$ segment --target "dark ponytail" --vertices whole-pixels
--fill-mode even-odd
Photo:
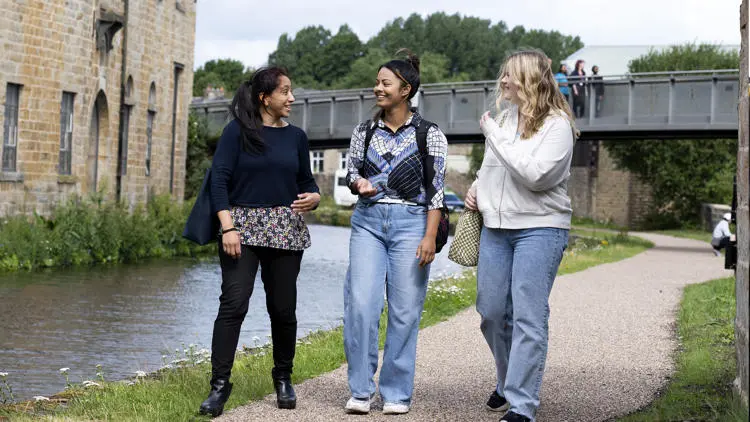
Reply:
[[[406,59],[400,59],[392,60],[382,65],[379,69],[386,68],[390,70],[401,80],[404,85],[411,85],[411,89],[406,100],[410,100],[415,96],[419,89],[420,85],[420,76],[419,72],[420,68],[420,59],[408,49],[402,48],[395,53],[398,55],[404,53],[407,55]]]
[[[263,125],[261,113],[262,105],[260,99],[261,94],[270,95],[279,86],[279,77],[288,75],[285,69],[276,67],[258,69],[250,80],[241,84],[231,104],[230,112],[241,128],[243,150],[250,154],[262,154],[265,149],[265,143],[260,135]]]

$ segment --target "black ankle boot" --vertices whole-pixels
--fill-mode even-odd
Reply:
[[[232,384],[226,379],[220,379],[211,381],[211,389],[208,398],[201,404],[199,414],[210,415],[215,418],[223,413],[224,406],[230,395],[232,388]]]
[[[277,396],[277,407],[280,409],[295,409],[296,405],[296,395],[290,377],[283,377],[279,378],[274,378],[274,385]]]

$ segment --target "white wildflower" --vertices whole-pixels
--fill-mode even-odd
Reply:
[[[70,368],[66,367],[59,369],[59,371],[61,374],[65,374],[69,372]]]
[[[102,386],[98,383],[93,381],[87,380],[85,381],[83,381],[82,384],[85,387],[100,387]]]
[[[256,343],[260,342],[262,340],[257,336],[253,336],[252,339],[253,342]]]
[[[8,373],[6,372],[0,372],[0,378],[4,378],[8,376]]]
[[[146,376],[146,372],[142,371],[141,372],[140,370],[135,372],[136,377],[144,377]]]
[[[47,397],[43,396],[34,396],[33,398],[35,402],[45,401],[49,401],[51,400]]]

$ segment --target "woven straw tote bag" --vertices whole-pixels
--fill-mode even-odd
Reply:
[[[478,265],[480,237],[483,224],[483,219],[481,213],[477,211],[465,210],[460,216],[456,226],[455,235],[449,249],[449,259],[457,264],[468,267],[473,267]]]

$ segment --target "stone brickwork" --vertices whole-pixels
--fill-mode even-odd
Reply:
[[[0,0],[0,126],[4,125],[7,88],[9,83],[21,85],[18,110],[18,135],[15,171],[0,173],[0,215],[37,211],[45,215],[53,205],[73,194],[86,195],[99,189],[109,197],[116,196],[118,183],[118,162],[121,155],[127,157],[127,166],[120,172],[119,197],[131,203],[145,201],[149,194],[171,193],[177,199],[182,199],[184,187],[188,110],[192,89],[195,22],[195,2],[191,0],[30,0],[24,1]],[[63,92],[74,93],[70,175],[59,171],[61,136],[61,105]],[[120,146],[119,138],[122,104],[130,108],[127,148]],[[152,136],[150,175],[146,175],[147,122],[149,111],[154,113]],[[173,156],[173,109],[176,113],[175,143]],[[175,67],[180,69],[175,96]]]
[[[602,142],[598,142],[597,148],[593,150],[595,157],[595,168],[589,165],[583,166],[575,166],[571,168],[571,176],[568,183],[568,191],[571,201],[574,216],[590,218],[598,221],[614,223],[619,226],[633,228],[640,228],[653,207],[653,198],[651,188],[628,171],[618,169]]]

